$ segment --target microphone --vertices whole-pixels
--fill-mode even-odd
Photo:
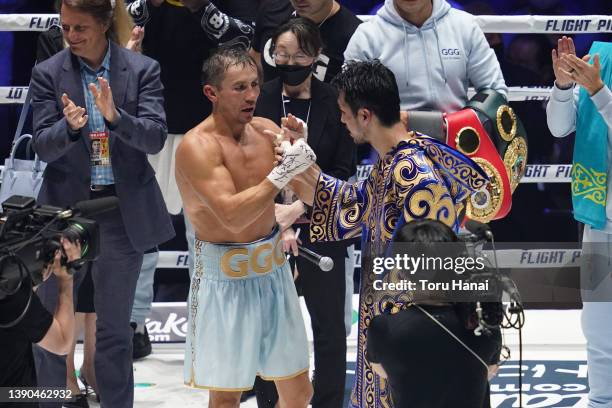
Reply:
[[[115,196],[110,196],[101,198],[77,202],[74,206],[73,212],[79,215],[87,218],[93,216],[116,209],[119,204],[119,199]]]
[[[493,234],[489,225],[473,220],[468,220],[465,224],[465,228],[479,240],[484,240],[493,241]],[[515,282],[508,276],[502,274],[499,281],[502,289],[508,295],[511,301],[521,305],[522,303],[521,297]],[[496,263],[496,268],[498,272],[497,265],[497,260]],[[495,248],[493,248],[494,252],[495,254]]]
[[[321,270],[326,272],[331,270],[334,266],[333,260],[329,257],[320,255],[298,244],[299,256],[317,265]]]
[[[503,275],[501,279],[502,290],[508,295],[511,301],[516,303],[522,306],[522,299],[519,291],[515,283],[510,277]]]
[[[471,233],[479,240],[493,240],[493,233],[488,225],[474,220],[468,220],[465,224],[465,228]]]

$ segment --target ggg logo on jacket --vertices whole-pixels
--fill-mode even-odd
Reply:
[[[457,48],[444,48],[440,51],[445,60],[446,59],[458,59],[461,57],[461,53],[459,49]]]

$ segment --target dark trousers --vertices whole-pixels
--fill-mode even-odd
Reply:
[[[311,320],[314,342],[314,376],[313,380],[314,394],[311,404],[315,408],[341,408],[343,404],[346,370],[346,332],[344,320],[345,286],[345,261],[348,243],[336,242],[310,244],[308,234],[308,228],[303,228],[300,237],[304,246],[321,255],[331,257],[334,262],[334,268],[330,271],[324,272],[316,265],[300,257],[296,258],[299,274],[296,284],[299,293],[304,296],[305,301]],[[255,389],[259,408],[273,407],[278,398],[274,385],[266,382],[258,378],[255,384]]]
[[[129,324],[136,285],[144,253],[134,250],[126,233],[119,210],[115,210],[96,217],[100,230],[100,255],[91,268],[94,287],[94,304],[97,315],[95,369],[102,407],[122,408],[133,406],[134,390],[132,360],[132,341],[133,331]],[[37,347],[35,353],[39,386],[65,386],[66,372],[65,357],[55,355]],[[53,312],[57,299],[57,289],[48,286],[45,290],[44,304]],[[41,407],[61,407],[61,404],[41,404]]]

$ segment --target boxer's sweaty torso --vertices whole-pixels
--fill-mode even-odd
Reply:
[[[185,137],[197,138],[199,143],[207,143],[208,150],[214,152],[207,159],[218,161],[220,166],[225,167],[230,174],[237,193],[261,183],[273,168],[274,154],[271,137],[263,133],[263,129],[269,128],[260,118],[254,118],[251,122],[247,124],[241,138],[237,140],[231,137],[222,135],[217,132],[203,129],[203,123],[199,125],[188,133]],[[250,224],[239,232],[233,232],[213,213],[206,203],[194,190],[184,176],[177,172],[176,177],[178,186],[183,198],[185,212],[194,227],[196,238],[203,241],[220,243],[227,242],[251,242],[266,236],[271,232],[275,224],[274,205],[272,199],[264,211]]]

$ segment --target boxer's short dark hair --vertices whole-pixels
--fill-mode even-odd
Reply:
[[[378,60],[374,59],[365,61],[348,61],[341,72],[333,79],[332,84],[344,97],[344,99],[355,115],[360,108],[366,108],[374,113],[383,126],[392,126],[400,120],[400,101],[398,88],[394,74]]]
[[[232,46],[230,47],[219,47],[204,63],[202,69],[201,78],[202,86],[207,85],[212,85],[216,87],[220,87],[225,74],[230,67],[237,66],[242,68],[250,66],[256,69],[261,79],[261,73],[255,61],[244,47],[240,46]]]

